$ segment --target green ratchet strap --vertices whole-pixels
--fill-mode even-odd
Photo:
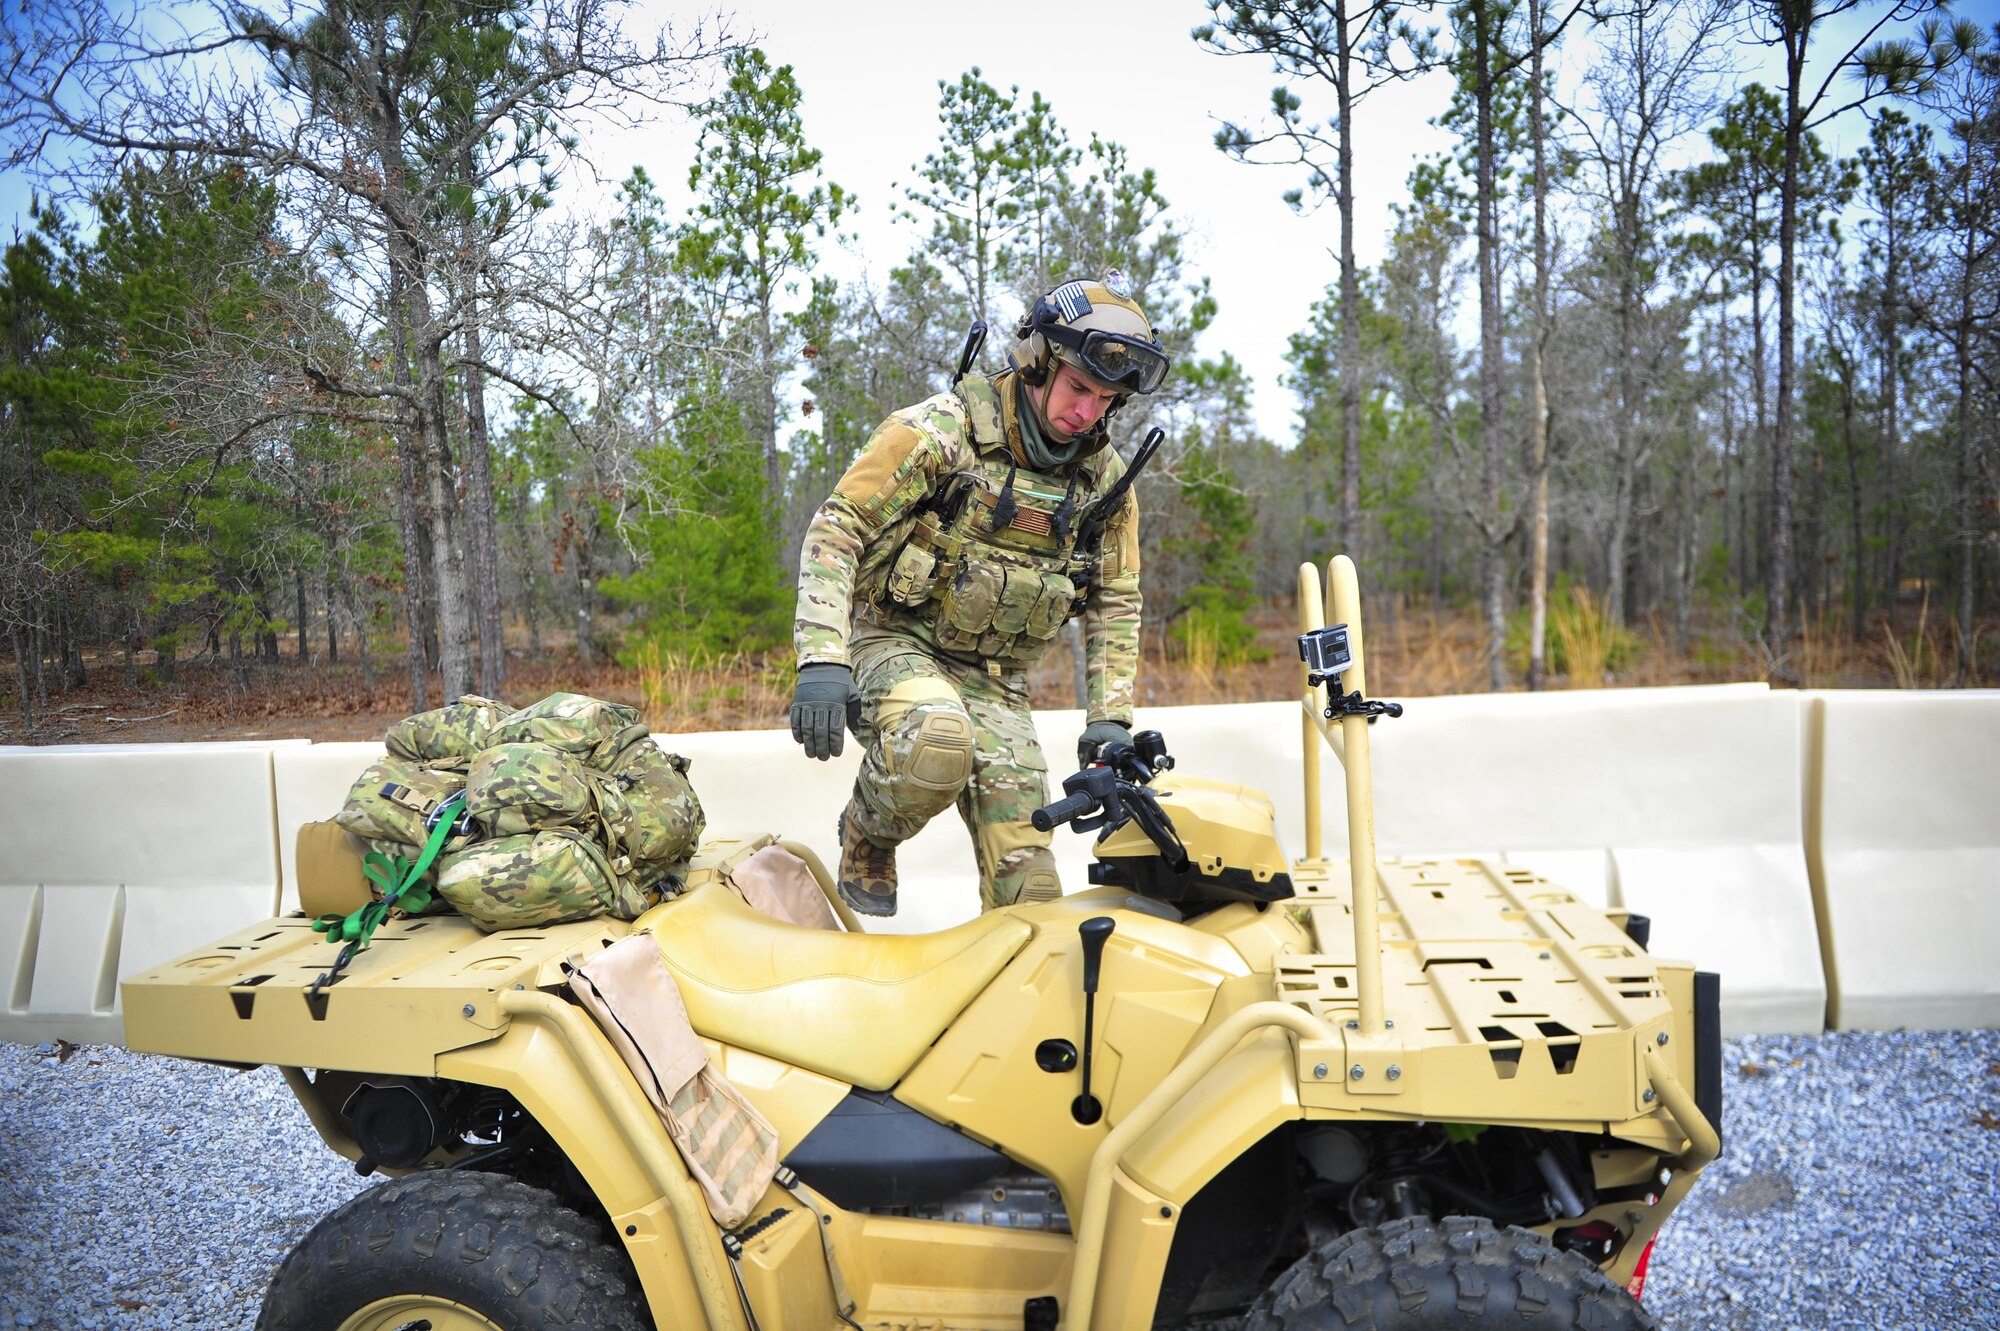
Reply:
[[[461,790],[439,805],[432,815],[430,836],[414,864],[400,855],[386,856],[374,851],[364,857],[364,871],[381,895],[349,915],[327,914],[312,921],[312,929],[326,934],[329,941],[346,943],[331,968],[317,978],[308,991],[308,998],[318,998],[323,988],[332,983],[357,953],[370,945],[373,935],[395,907],[414,914],[431,905],[431,887],[422,881],[443,847],[462,821],[465,793]]]

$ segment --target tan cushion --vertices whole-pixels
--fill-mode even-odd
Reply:
[[[717,1224],[728,1229],[742,1224],[769,1187],[778,1166],[778,1136],[771,1124],[710,1064],[670,974],[648,937],[634,933],[597,953],[570,974],[570,987],[629,1067],[686,1162]]]
[[[772,918],[809,928],[839,930],[841,926],[816,878],[803,860],[782,846],[772,845],[763,848],[729,872],[727,882],[747,904]]]
[[[347,915],[367,904],[374,895],[363,868],[364,842],[333,821],[302,823],[296,836],[295,858],[300,906],[309,918],[330,914]]]
[[[768,918],[719,885],[708,885],[651,910],[634,927],[651,931],[676,979],[696,1031],[722,1042],[769,1056],[875,1091],[893,1086],[1028,940],[1033,928],[1007,911],[991,912],[951,930],[921,935],[873,935],[804,928]]]

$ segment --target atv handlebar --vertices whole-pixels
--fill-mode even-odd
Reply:
[[[1063,778],[1065,797],[1032,812],[1030,821],[1037,831],[1048,831],[1063,823],[1080,832],[1102,829],[1099,839],[1134,820],[1177,874],[1189,864],[1187,852],[1169,817],[1148,785],[1159,772],[1174,767],[1159,732],[1149,730],[1134,735],[1131,743],[1115,742],[1102,745],[1097,762]]]
[[[1066,824],[1076,817],[1089,814],[1097,807],[1097,802],[1090,794],[1080,793],[1067,796],[1047,806],[1035,810],[1031,816],[1031,823],[1037,831],[1051,831],[1056,825]]]

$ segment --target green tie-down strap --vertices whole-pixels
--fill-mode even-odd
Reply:
[[[433,898],[431,886],[423,880],[448,839],[458,827],[466,798],[461,790],[439,805],[432,816],[430,836],[414,863],[400,855],[388,856],[373,851],[364,857],[364,871],[379,891],[379,897],[349,915],[329,914],[312,921],[313,930],[327,934],[328,940],[345,944],[333,966],[316,980],[309,993],[314,997],[340,973],[356,953],[369,947],[375,932],[394,908],[413,914],[428,908]]]

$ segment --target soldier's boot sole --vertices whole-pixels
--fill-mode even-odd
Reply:
[[[849,811],[844,811],[838,819],[842,850],[836,888],[842,900],[858,914],[879,918],[893,916],[897,910],[897,873],[894,850],[883,848],[868,840],[859,830]]]

